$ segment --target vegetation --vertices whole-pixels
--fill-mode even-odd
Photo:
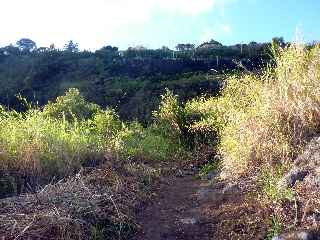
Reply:
[[[96,105],[88,102],[84,99],[77,89],[70,89],[65,95],[57,98],[55,102],[47,104],[43,109],[35,108],[22,113],[7,111],[2,107],[0,121],[1,130],[0,135],[1,162],[0,167],[3,172],[9,173],[18,178],[17,193],[23,191],[22,187],[35,186],[43,181],[48,182],[52,177],[59,178],[78,172],[82,166],[95,166],[104,161],[104,157],[107,153],[114,154],[122,159],[131,158],[141,158],[151,160],[173,160],[183,153],[181,144],[172,137],[161,131],[159,125],[155,124],[147,128],[142,127],[138,122],[128,123],[122,122],[112,109],[103,110]],[[25,181],[23,186],[18,185],[22,179]]]
[[[117,47],[105,46],[95,52],[81,51],[78,44],[73,41],[69,41],[62,50],[52,45],[48,47],[37,47],[36,43],[29,39],[20,39],[16,44],[0,48],[0,104],[19,111],[24,111],[25,109],[15,96],[20,94],[30,102],[43,106],[65,92],[70,88],[78,88],[87,99],[103,107],[111,107],[116,109],[121,118],[127,120],[133,120],[137,119],[145,124],[152,119],[151,112],[155,110],[160,102],[159,96],[163,93],[165,88],[171,89],[174,93],[179,95],[180,101],[184,101],[205,93],[213,95],[219,91],[220,83],[224,71],[231,71],[239,68],[234,59],[243,64],[249,69],[259,69],[261,64],[269,59],[268,50],[270,43],[254,44],[245,44],[230,46],[215,45],[213,40],[208,45],[190,48],[191,44],[179,44],[183,46],[190,46],[179,48],[175,51],[165,47],[158,49],[147,49],[143,47],[133,47],[121,52]]]
[[[319,47],[308,49],[301,45],[297,44],[275,52],[275,62],[271,65],[261,74],[247,74],[233,75],[226,80],[225,85],[219,97],[201,98],[187,103],[187,109],[192,109],[194,113],[200,115],[199,119],[190,125],[190,129],[194,131],[212,131],[217,133],[220,139],[219,150],[223,157],[223,172],[226,177],[237,177],[250,173],[257,173],[263,164],[268,167],[281,165],[285,169],[289,169],[291,161],[300,151],[309,136],[316,133],[318,129],[318,107],[319,103],[318,84],[319,72],[318,59]]]
[[[46,184],[50,185],[48,193],[41,201],[37,195],[30,201],[51,204],[50,199],[60,187],[73,194],[70,200],[72,206],[93,208],[95,222],[83,212],[79,216],[84,221],[82,234],[89,234],[94,239],[105,238],[111,230],[113,236],[134,227],[130,217],[121,215],[110,196],[94,193],[88,202],[80,197],[88,189],[93,192],[108,191],[107,186],[120,198],[123,194],[126,202],[132,199],[133,203],[121,202],[124,211],[132,211],[136,203],[147,198],[145,194],[159,178],[161,170],[158,166],[193,159],[200,167],[199,175],[204,176],[211,172],[221,172],[221,179],[237,180],[244,178],[254,179],[254,187],[260,196],[259,200],[264,203],[280,204],[295,198],[294,189],[279,188],[279,182],[292,166],[293,159],[300,153],[310,137],[319,132],[320,112],[319,82],[320,72],[320,47],[298,44],[285,44],[282,38],[275,38],[272,44],[267,44],[273,57],[264,70],[259,69],[249,72],[247,67],[240,61],[240,69],[230,64],[229,71],[217,74],[204,67],[204,61],[210,62],[227,61],[228,56],[267,59],[264,45],[252,43],[237,50],[233,47],[226,47],[215,41],[205,43],[197,48],[191,44],[179,44],[177,52],[164,48],[160,50],[135,49],[119,52],[117,48],[107,46],[93,53],[79,50],[78,45],[70,40],[63,51],[53,48],[39,49],[32,40],[22,39],[14,46],[3,47],[0,59],[0,98],[0,151],[0,194],[4,197],[29,192],[35,193]],[[267,234],[269,239],[283,228],[280,216],[274,213],[270,230]],[[80,227],[73,222],[57,234],[62,238],[67,237],[72,239],[76,236],[63,235]],[[113,210],[110,216],[101,217],[99,204],[106,201]],[[73,208],[65,208],[57,203],[62,210],[77,219]],[[81,175],[81,170],[95,168],[87,175]],[[63,96],[55,97],[64,89],[68,89]],[[40,69],[29,68],[36,63]],[[172,65],[172,69],[166,69],[165,64]],[[80,184],[80,179],[88,188]]]

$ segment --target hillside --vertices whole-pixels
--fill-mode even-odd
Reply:
[[[20,110],[24,109],[17,98],[17,94],[25,97],[28,101],[41,106],[63,94],[70,88],[78,88],[87,99],[104,107],[109,106],[116,109],[122,118],[128,120],[138,119],[145,122],[150,120],[151,112],[155,110],[160,101],[159,96],[163,93],[165,88],[171,89],[174,93],[179,95],[181,102],[203,94],[215,95],[219,90],[219,86],[225,74],[235,70],[243,70],[239,65],[244,66],[250,70],[259,69],[269,58],[269,51],[270,43],[254,43],[231,46],[201,45],[197,48],[182,44],[178,45],[176,50],[171,50],[167,48],[157,49],[147,49],[142,47],[130,48],[122,52],[116,47],[106,46],[94,52],[80,51],[77,44],[71,41],[62,49],[57,49],[53,45],[48,48],[42,47],[37,47],[36,43],[29,39],[20,39],[17,44],[0,48],[0,103],[10,108]]]
[[[153,55],[167,50],[129,49],[123,52],[109,46],[94,53],[81,51],[69,42],[65,50],[15,47],[3,48],[0,66],[1,91],[0,124],[0,238],[9,239],[219,239],[317,239],[319,235],[319,193],[319,156],[320,76],[319,45],[274,42],[260,55],[242,55],[243,47],[233,56],[220,56],[221,69],[213,69],[219,52],[236,48],[220,46],[205,57],[200,54],[204,46],[179,45],[177,51],[169,51],[175,59]]]

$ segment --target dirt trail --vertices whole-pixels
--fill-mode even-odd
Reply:
[[[163,180],[159,190],[158,196],[153,203],[141,210],[138,215],[138,220],[141,230],[131,239],[138,240],[193,240],[224,239],[264,239],[266,235],[267,227],[265,223],[266,214],[256,203],[256,201],[249,201],[245,199],[245,195],[236,185],[224,182],[214,183],[197,179],[193,176],[185,176],[183,177],[171,177]]]
[[[141,231],[132,239],[139,240],[164,240],[183,239],[187,240],[204,239],[214,239],[214,234],[213,219],[208,220],[205,213],[210,204],[211,206],[217,205],[217,199],[212,199],[213,195],[217,195],[219,193],[209,190],[209,182],[196,179],[194,176],[186,176],[184,177],[173,177],[165,180],[165,183],[162,183],[157,200],[151,205],[142,210],[138,215],[138,221],[141,227]]]

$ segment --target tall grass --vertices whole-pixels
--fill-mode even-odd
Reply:
[[[320,115],[320,50],[318,46],[308,50],[304,45],[294,44],[284,49],[279,48],[275,54],[274,64],[267,67],[265,71],[259,74],[247,74],[228,77],[220,97],[196,100],[188,103],[188,108],[200,114],[200,119],[190,125],[190,129],[196,131],[210,130],[217,132],[220,138],[219,150],[223,156],[223,172],[225,176],[235,177],[260,171],[262,164],[271,167],[280,165],[286,168],[290,167],[291,160],[299,153],[309,137],[319,131]]]
[[[184,152],[179,140],[175,138],[171,131],[163,131],[166,125],[160,117],[156,117],[158,121],[146,128],[137,122],[127,123],[121,121],[115,111],[111,109],[102,110],[99,106],[86,101],[77,89],[70,89],[66,94],[49,103],[41,109],[37,108],[30,109],[26,112],[20,113],[13,111],[7,111],[0,105],[0,180],[2,175],[10,175],[25,179],[32,179],[48,181],[53,178],[59,179],[75,173],[83,166],[94,166],[106,160],[105,155],[113,156],[114,160],[125,160],[129,158],[137,158],[156,161],[168,161],[176,158]],[[166,102],[163,101],[158,112],[165,111]]]
[[[103,155],[103,146],[98,136],[91,133],[88,130],[86,122],[76,122],[70,123],[63,119],[57,119],[49,118],[39,110],[31,110],[24,114],[12,113],[8,113],[7,116],[0,119],[0,145],[1,153],[0,158],[1,164],[1,168],[16,172],[23,175],[48,176],[63,176],[77,170],[88,161],[101,159]]]

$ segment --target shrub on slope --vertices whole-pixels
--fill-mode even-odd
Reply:
[[[301,150],[307,139],[319,130],[320,116],[320,50],[318,46],[308,50],[304,45],[296,44],[284,49],[280,49],[276,52],[274,65],[269,67],[261,74],[250,74],[228,77],[220,97],[207,99],[202,99],[188,103],[188,108],[200,114],[200,119],[189,126],[192,131],[200,131],[205,129],[217,132],[220,138],[219,150],[223,156],[223,175],[236,177],[260,170],[262,165],[267,166],[281,165],[286,168],[290,166],[291,161]]]

